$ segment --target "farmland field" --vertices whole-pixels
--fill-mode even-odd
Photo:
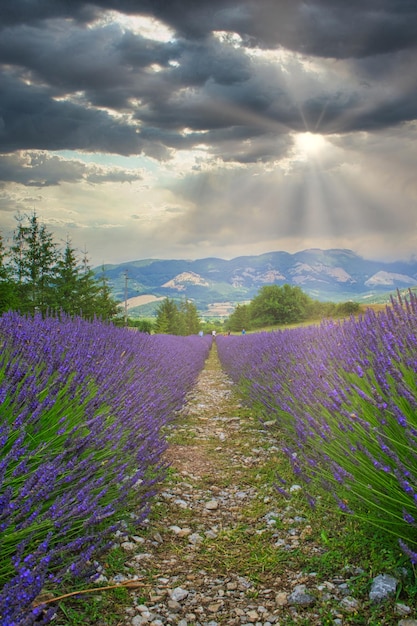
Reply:
[[[214,349],[212,337],[148,335],[80,319],[28,318],[9,313],[0,318],[1,358],[0,365],[1,437],[0,592],[0,623],[8,626],[47,623],[56,615],[56,605],[38,601],[46,589],[56,594],[83,579],[93,584],[100,574],[99,559],[108,552],[118,534],[134,537],[143,533],[145,521],[163,513],[158,531],[150,529],[149,550],[161,542],[161,567],[172,568],[166,557],[169,521],[183,532],[159,499],[173,479],[172,498],[187,503],[179,497],[199,475],[198,487],[186,493],[191,502],[212,498],[205,514],[217,519],[215,511],[231,498],[237,517],[225,512],[229,532],[214,523],[190,551],[205,572],[215,562],[220,576],[223,561],[230,563],[222,578],[239,568],[252,582],[272,586],[286,554],[270,547],[271,534],[258,524],[248,536],[256,552],[263,555],[261,564],[247,545],[250,568],[233,547],[234,540],[245,546],[243,520],[250,525],[248,513],[239,512],[238,499],[253,498],[250,510],[259,524],[273,501],[282,512],[294,505],[293,486],[297,487],[304,518],[311,517],[310,528],[319,527],[324,503],[333,509],[332,516],[365,537],[373,527],[384,547],[391,574],[399,563],[412,577],[417,558],[417,473],[415,449],[417,434],[417,301],[413,295],[377,312],[370,310],[357,318],[280,331],[216,337]],[[203,398],[193,401],[197,382],[215,353],[219,358],[224,372]],[[192,536],[200,537],[204,517],[187,504],[184,514]],[[213,599],[212,607],[218,606],[218,623],[230,624],[231,606]],[[241,403],[227,404],[224,376],[232,380]],[[178,415],[193,416],[194,421],[180,427]],[[310,547],[326,555],[317,537]],[[321,530],[324,547],[330,540],[328,532]],[[181,546],[171,546],[173,563]],[[273,615],[283,611],[268,600]],[[255,537],[265,534],[264,544]],[[187,576],[183,567],[176,575]],[[258,504],[258,491],[265,505]]]

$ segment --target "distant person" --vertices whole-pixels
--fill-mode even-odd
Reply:
[[[246,334],[246,333],[245,329],[242,329],[242,335]]]
[[[215,337],[216,335],[216,330],[212,330],[212,336]]]
[[[200,337],[203,337],[204,334],[202,330],[200,330],[198,334]]]

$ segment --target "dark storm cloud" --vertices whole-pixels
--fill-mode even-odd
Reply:
[[[39,26],[22,25],[18,27],[0,32],[0,62],[13,67],[25,77],[51,86],[59,93],[65,94],[81,91],[86,92],[86,98],[97,103],[105,100],[111,102],[114,108],[123,108],[130,97],[135,96],[136,82],[145,80],[140,71],[152,64],[167,65],[170,59],[176,56],[175,49],[124,31],[119,25],[114,24],[88,29],[75,25],[69,28],[67,23],[52,21]]]
[[[55,185],[65,182],[73,183],[83,181],[90,183],[117,182],[131,182],[141,179],[141,174],[114,168],[101,168],[96,165],[88,165],[78,160],[67,160],[61,157],[50,156],[46,153],[32,152],[28,154],[22,154],[0,155],[0,181],[7,182],[15,182],[25,186],[44,187]]]
[[[253,44],[272,47],[281,46],[308,54],[337,58],[362,57],[416,46],[415,25],[417,18],[417,7],[414,0],[352,0],[348,3],[344,0],[229,0],[126,0],[93,0],[89,3],[78,0],[3,0],[0,7],[0,24],[36,23],[49,18],[73,18],[81,22],[90,22],[102,9],[112,9],[129,14],[144,14],[156,17],[172,27],[178,34],[190,38],[203,38],[213,30],[228,30],[238,33]]]
[[[415,65],[417,6],[416,0],[372,0],[347,2],[340,0],[180,0],[15,0],[3,0],[0,4],[0,63],[4,65],[0,85],[0,152],[30,149],[68,149],[129,155],[142,153],[166,161],[174,150],[188,149],[203,143],[215,158],[246,163],[281,157],[292,142],[284,137],[291,131],[317,130],[323,133],[343,133],[358,130],[373,130],[399,124],[417,117]],[[93,21],[106,9],[158,18],[177,32],[172,41],[157,42],[134,33],[116,23],[104,25]],[[321,81],[319,71],[303,65],[301,60],[284,69],[279,61],[260,60],[250,54],[254,47],[292,50],[340,65],[346,79]],[[241,40],[214,38],[214,30],[240,34]],[[300,93],[294,94],[288,84],[288,72],[292,81],[303,86]]]
[[[12,26],[17,24],[38,23],[46,19],[59,18],[74,18],[84,22],[88,22],[92,19],[95,12],[92,6],[84,1],[74,0],[4,0],[0,5],[0,23],[2,27]]]
[[[26,84],[16,76],[0,72],[0,151],[6,153],[22,149],[46,149],[50,150],[73,149],[94,151],[113,152],[126,155],[140,152],[139,141],[134,128],[115,119],[103,111],[94,111],[66,100],[55,100],[53,91],[47,87]]]

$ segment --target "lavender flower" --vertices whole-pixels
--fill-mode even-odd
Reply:
[[[224,369],[239,386],[244,397],[259,414],[262,419],[275,420],[274,434],[297,477],[306,481],[319,478],[323,487],[334,495],[340,509],[349,513],[356,510],[365,521],[364,502],[372,523],[377,519],[381,528],[407,538],[407,545],[417,546],[416,530],[406,521],[417,517],[417,456],[415,449],[417,426],[417,350],[417,297],[412,293],[402,302],[393,300],[390,307],[377,314],[370,309],[357,320],[353,318],[339,323],[324,321],[321,325],[266,333],[217,338],[217,349]],[[345,491],[349,489],[349,511],[344,501]],[[407,511],[407,519],[403,517],[403,510]]]
[[[162,459],[166,444],[163,430],[183,404],[207,358],[212,338],[151,336],[96,321],[92,323],[76,318],[25,318],[13,312],[0,317],[0,337],[2,344],[0,371],[2,407],[0,469],[0,551],[2,558],[0,565],[0,623],[22,626],[34,622],[40,615],[46,624],[52,613],[32,609],[32,602],[47,580],[59,580],[66,571],[76,576],[88,576],[95,573],[85,569],[83,564],[106,548],[113,533],[123,524],[123,511],[135,509],[139,523],[147,514],[156,483],[163,478],[166,467]]]

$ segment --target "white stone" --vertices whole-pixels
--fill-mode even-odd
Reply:
[[[180,508],[185,509],[189,508],[188,507],[188,503],[185,501],[181,499],[177,499],[174,501]]]
[[[142,626],[149,623],[147,618],[146,618],[141,615],[139,616],[135,616],[132,620],[132,626]]]
[[[171,592],[170,596],[173,601],[179,602],[187,597],[189,593],[187,590],[180,587],[177,587]]]
[[[395,612],[400,615],[408,615],[411,613],[411,609],[409,606],[402,603],[397,603],[395,606]]]
[[[208,510],[215,510],[218,508],[219,504],[216,500],[213,500],[206,502],[205,507]]]
[[[354,613],[358,610],[359,606],[359,602],[354,598],[350,596],[347,596],[341,600],[340,604],[343,608],[345,611],[349,612]]]
[[[396,591],[398,585],[398,581],[393,577],[386,574],[382,574],[373,579],[370,594],[369,592],[369,597],[372,602],[380,602],[392,595],[394,595]]]

